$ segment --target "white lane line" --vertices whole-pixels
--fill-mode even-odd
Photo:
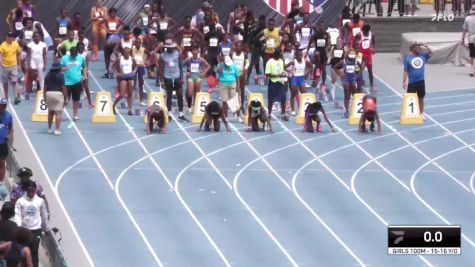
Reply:
[[[164,266],[160,259],[151,245],[149,241],[136,221],[134,217],[127,206],[120,198],[119,201],[126,213],[142,239],[158,266],[162,267]],[[144,151],[146,154],[150,154],[133,130],[129,128],[129,125],[127,122],[119,112],[116,112],[124,124],[127,129],[128,127],[130,131],[134,138]],[[89,71],[90,76],[94,81],[100,90],[104,91],[93,73]],[[152,157],[150,160],[155,167],[156,167],[159,172],[164,174],[162,170],[158,165]],[[163,176],[167,183],[171,185],[170,181],[164,176]]]
[[[412,146],[408,143],[407,145],[401,146],[397,148],[382,154],[364,164],[354,172],[351,178],[351,190],[360,201],[362,203],[377,217],[382,221],[384,221],[384,219],[368,204],[359,195],[356,189],[356,180],[360,172],[369,165],[373,163],[376,160],[389,156],[389,155],[394,153],[408,148]],[[422,140],[415,143],[413,144],[419,144],[428,142],[447,137],[446,135],[442,135],[435,137],[431,138]],[[470,130],[466,130],[455,133],[457,134],[463,133],[466,132],[475,131],[475,129],[468,129]]]
[[[432,121],[433,123],[437,124],[437,125],[448,133],[462,144],[466,146],[473,152],[475,152],[475,148],[474,148],[470,146],[463,140],[459,137],[453,134],[450,130],[445,127],[431,116],[427,114],[426,113],[426,117]],[[398,91],[393,88],[387,83],[383,80],[379,78],[379,77],[375,75],[376,80],[377,79],[385,85],[397,95],[403,98],[403,97]]]
[[[74,235],[78,241],[79,245],[85,256],[90,266],[94,267],[95,265],[86,248],[70,216],[64,205],[60,196],[58,192],[55,188],[50,177],[47,172],[28,135],[19,117],[14,108],[10,102],[10,109],[18,122],[20,128],[23,133],[28,144],[32,151],[34,156],[40,167],[49,185],[52,190],[54,195],[58,202],[62,211],[65,216],[67,221],[71,228]],[[3,91],[3,87],[1,84],[0,87]]]
[[[64,109],[64,114],[66,115],[74,129],[78,135],[87,151],[88,151],[89,155],[93,155],[94,153],[93,151],[84,137],[79,130],[76,124],[76,122],[74,122],[66,109]],[[105,171],[102,165],[96,157],[97,156],[92,156],[92,158],[95,163],[105,179],[112,190],[114,190],[114,187],[112,181],[109,176]],[[58,190],[58,187],[54,189]]]
[[[416,177],[419,172],[428,165],[435,162],[437,160],[464,149],[469,148],[470,148],[475,145],[475,143],[472,143],[447,152],[439,156],[428,161],[424,164],[419,167],[414,173],[411,178],[410,185],[413,193],[419,200],[422,203],[438,217],[447,224],[450,225],[451,223],[446,219],[424,200],[417,192],[415,184]],[[462,234],[462,237],[474,247],[475,247],[475,243],[464,234]]]
[[[475,194],[474,180],[475,180],[475,171],[474,171],[470,179],[470,187],[472,191],[473,194]]]

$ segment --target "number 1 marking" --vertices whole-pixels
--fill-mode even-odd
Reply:
[[[414,112],[414,102],[411,102],[409,105],[409,106],[411,109],[411,114],[415,113]]]

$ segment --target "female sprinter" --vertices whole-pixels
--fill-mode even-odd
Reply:
[[[201,91],[202,80],[201,79],[211,68],[210,64],[203,58],[199,56],[199,47],[195,45],[192,49],[192,57],[186,59],[184,64],[187,66],[187,93],[186,97],[188,108],[191,109],[197,93]]]
[[[333,132],[337,131],[335,129],[329,120],[321,103],[319,102],[315,102],[308,105],[305,111],[305,120],[303,132],[322,132],[321,120],[317,113],[321,112],[322,113],[325,120],[332,130],[332,132]],[[314,131],[313,125],[313,121],[315,121],[316,122],[316,126]]]
[[[128,48],[123,48],[123,54],[119,60],[115,61],[114,68],[115,74],[119,79],[119,95],[115,100],[113,106],[114,114],[116,114],[116,106],[119,101],[127,94],[128,115],[133,116],[132,110],[133,98],[132,100],[133,92],[132,93],[133,85],[133,81],[136,71],[136,65],[130,53],[132,51]]]

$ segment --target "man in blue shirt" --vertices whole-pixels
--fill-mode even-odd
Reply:
[[[13,125],[12,116],[6,109],[8,101],[5,97],[0,100],[0,182],[3,182],[5,176],[6,166],[6,159],[9,153],[9,145],[13,145]]]
[[[64,72],[65,85],[67,89],[67,96],[69,101],[72,95],[73,105],[73,120],[77,120],[79,119],[78,115],[79,103],[82,91],[82,81],[87,74],[86,62],[83,56],[78,54],[76,46],[70,49],[70,55],[66,55],[61,58],[61,64],[63,68]]]
[[[433,53],[431,49],[425,44],[415,43],[410,46],[410,54],[405,56],[404,63],[403,88],[409,93],[417,93],[419,100],[420,113],[425,120],[424,112],[425,82],[424,78],[425,74],[425,65],[428,60],[432,57]]]

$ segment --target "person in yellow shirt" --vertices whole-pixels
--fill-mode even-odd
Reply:
[[[7,36],[7,40],[0,45],[0,55],[2,59],[1,66],[2,64],[2,81],[4,89],[4,95],[8,100],[8,86],[10,81],[13,87],[13,91],[16,97],[14,103],[15,105],[20,103],[20,99],[18,91],[16,87],[17,82],[18,70],[20,62],[20,53],[21,51],[20,46],[15,40],[15,35],[10,32]]]
[[[268,119],[271,120],[271,115],[272,109],[274,102],[280,102],[281,106],[281,119],[288,122],[288,117],[286,114],[286,99],[287,89],[285,85],[285,81],[287,80],[287,75],[285,71],[285,66],[284,62],[280,48],[276,48],[274,52],[273,57],[268,61],[265,69],[265,73],[269,79],[268,88],[268,113],[269,111]]]
[[[264,39],[264,49],[265,47],[263,59],[264,61],[264,69],[268,60],[269,61],[273,56],[276,48],[280,47],[280,36],[286,33],[281,29],[275,27],[275,20],[271,18],[268,22],[268,27],[259,33],[256,37],[257,40],[261,40]]]

